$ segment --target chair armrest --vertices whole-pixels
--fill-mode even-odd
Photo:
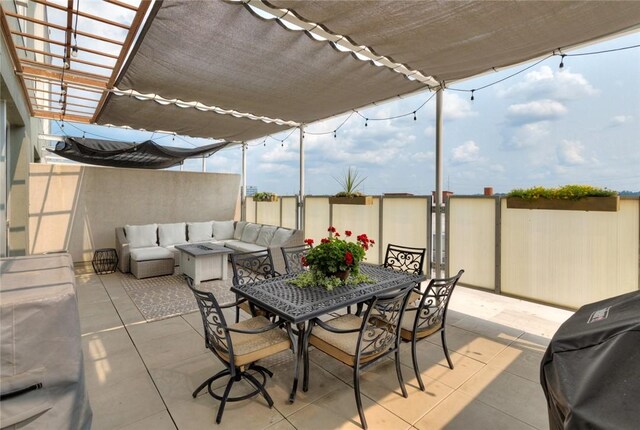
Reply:
[[[282,326],[288,324],[282,321],[277,321],[279,322],[272,323],[266,326],[256,329],[239,329],[228,327],[226,327],[228,331],[233,332],[247,334],[257,334],[266,332]]]
[[[126,273],[130,272],[130,251],[129,242],[125,235],[124,227],[116,227],[115,232],[116,239],[115,243],[116,247],[116,251],[118,258],[118,267],[121,272]]]
[[[335,333],[342,334],[351,333],[355,333],[359,332],[362,328],[352,329],[339,329],[328,324],[316,318],[316,319],[312,320],[312,325],[317,325],[326,330]]]
[[[247,301],[247,299],[245,298],[240,298],[234,302],[221,305],[219,303],[219,307],[222,309],[224,309],[238,306],[238,305]]]

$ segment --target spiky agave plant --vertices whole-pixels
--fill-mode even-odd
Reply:
[[[362,177],[357,169],[353,167],[349,167],[345,173],[343,177],[339,178],[334,177],[334,180],[341,186],[343,190],[336,194],[336,197],[349,197],[362,196],[363,194],[359,191],[357,191],[358,187],[363,183],[366,177]]]

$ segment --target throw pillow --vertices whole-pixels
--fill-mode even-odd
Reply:
[[[158,224],[150,224],[148,225],[125,225],[125,234],[129,243],[129,248],[134,248],[158,246],[157,239],[157,232]]]
[[[237,240],[241,240],[243,231],[247,223],[246,221],[237,221],[236,225],[233,238]]]
[[[242,242],[251,243],[255,243],[258,237],[262,225],[258,224],[251,223],[247,223],[243,231],[241,239]]]
[[[213,224],[211,220],[207,222],[201,222],[187,223],[188,229],[188,238],[191,243],[207,241],[211,241],[213,232]]]
[[[260,230],[259,234],[255,243],[261,246],[268,247],[278,227],[272,226],[263,226]]]
[[[213,235],[216,240],[224,240],[233,239],[234,231],[234,221],[233,220],[229,221],[212,221],[213,227]]]
[[[293,232],[292,230],[283,228],[278,228],[273,236],[272,241],[271,239],[270,246],[273,247],[277,247],[281,246],[292,236]]]

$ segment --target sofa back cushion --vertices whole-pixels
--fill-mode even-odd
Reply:
[[[147,225],[125,225],[125,232],[130,248],[136,248],[158,246],[157,239],[157,234],[158,224],[149,224]]]
[[[283,245],[293,234],[293,230],[284,228],[278,228],[275,232],[269,246],[274,247],[278,247]]]
[[[243,230],[242,236],[240,240],[244,242],[251,243],[255,243],[257,239],[261,229],[262,225],[258,224],[251,223],[247,223]]]
[[[208,241],[212,240],[213,230],[213,224],[211,220],[207,222],[197,222],[187,223],[188,231],[188,238],[189,242],[193,243],[198,242]]]
[[[259,233],[255,243],[260,246],[269,247],[271,241],[278,227],[273,226],[263,225]]]
[[[164,247],[173,245],[186,243],[186,223],[182,222],[183,223],[159,224],[158,227],[159,244]]]
[[[234,221],[233,220],[229,221],[212,221],[213,227],[213,235],[216,240],[224,240],[233,239],[234,233]]]
[[[242,236],[242,234],[247,223],[246,221],[238,221],[236,224],[233,239],[237,240],[241,240]]]

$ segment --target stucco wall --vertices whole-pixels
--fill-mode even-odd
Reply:
[[[240,175],[228,174],[107,168],[88,166],[31,164],[29,178],[29,254],[65,249],[71,253],[75,262],[91,260],[95,248],[115,247],[114,227],[133,224],[159,223],[239,219],[239,206]]]

